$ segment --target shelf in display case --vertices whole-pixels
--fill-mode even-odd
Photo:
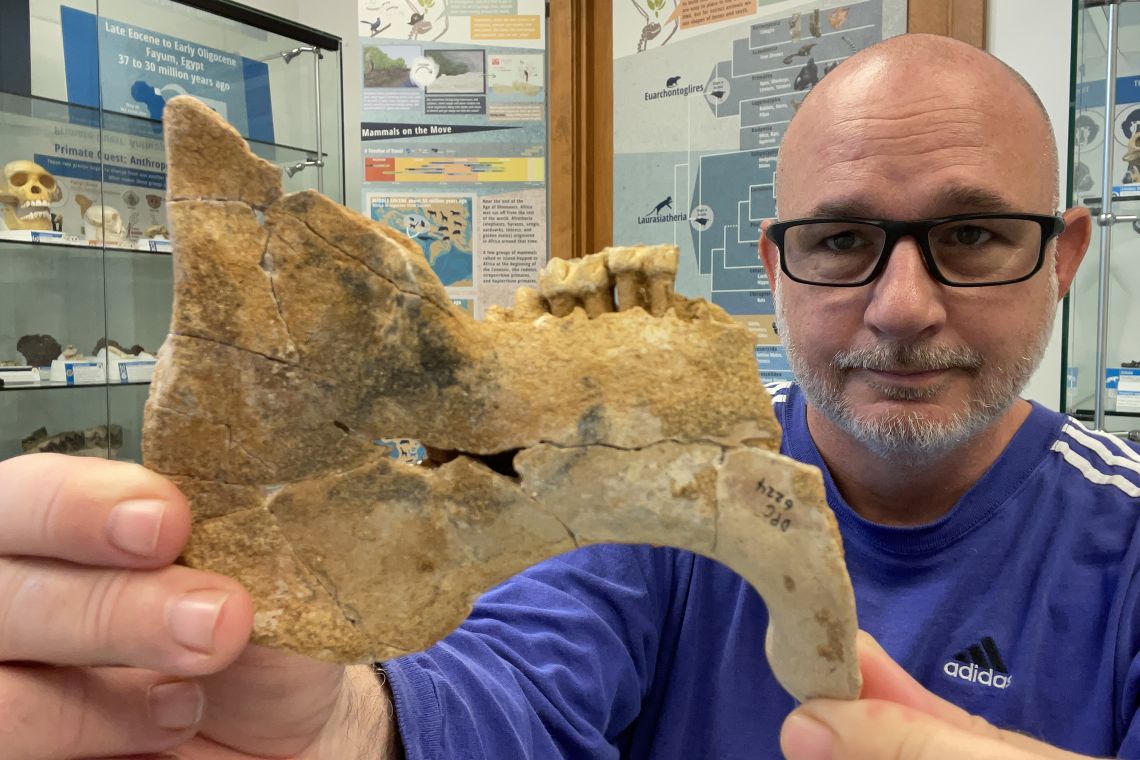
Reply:
[[[1079,408],[1071,412],[1073,416],[1082,421],[1087,421],[1092,420],[1095,410],[1083,408]],[[1112,411],[1106,410],[1105,417],[1140,418],[1140,412],[1122,411]]]
[[[1136,194],[1112,195],[1112,203],[1115,204],[1125,202],[1133,202],[1140,201],[1140,193]],[[1101,203],[1101,196],[1081,198],[1081,203],[1086,206],[1099,206]]]
[[[120,135],[153,140],[161,146],[162,134],[162,121],[145,117],[100,110],[95,108],[37,96],[22,95],[0,90],[0,114],[28,119],[30,128],[34,122],[46,123],[75,130],[89,129],[94,142],[98,146],[100,130]],[[283,165],[290,165],[316,157],[316,150],[298,146],[260,141],[245,137],[252,151],[260,157],[272,163]],[[5,133],[9,132],[13,125],[6,124]],[[328,157],[326,152],[321,158]]]
[[[38,367],[39,377],[24,375],[14,379],[4,375],[20,373],[18,369],[0,375],[9,381],[3,390],[46,390],[141,383],[150,379],[148,366],[166,336],[172,307],[173,273],[170,256],[122,250],[8,242],[0,245],[0,360],[23,367],[27,361]],[[77,368],[74,379],[91,381],[66,385],[67,366],[60,364],[53,383],[50,369],[45,365],[74,345],[76,361],[111,362],[107,369],[83,370],[94,373],[84,377]],[[106,357],[101,350],[107,344],[128,355]],[[23,338],[34,338],[31,355],[20,349]]]
[[[63,382],[55,382],[44,380],[36,383],[17,383],[0,385],[0,392],[23,391],[62,390],[72,390],[86,388],[111,388],[125,386],[149,386],[151,381],[113,382],[67,384]]]
[[[146,384],[116,385],[86,384],[67,388],[73,392],[61,392],[59,387],[43,388],[37,393],[0,393],[0,460],[28,452],[23,443],[32,436],[54,438],[67,433],[82,433],[103,427],[114,428],[117,436],[121,429],[122,443],[106,452],[118,454],[115,458],[141,462],[141,425],[149,388]]]
[[[128,261],[137,259],[149,261],[167,259],[173,254],[169,243],[161,247],[152,248],[144,242],[135,241],[135,247],[90,244],[85,241],[75,242],[60,241],[47,237],[32,240],[11,236],[10,231],[0,230],[0,265],[17,261],[22,266],[33,265],[38,259],[45,263],[55,260],[97,260],[105,254],[117,260]]]
[[[0,391],[71,389],[86,387],[111,387],[129,385],[150,385],[157,360],[146,354],[144,358],[122,358],[112,357],[110,371],[106,368],[103,357],[53,361],[51,367],[32,367],[28,366],[0,367]]]
[[[24,246],[36,249],[50,249],[54,248],[88,250],[97,253],[104,249],[144,255],[171,255],[172,247],[169,240],[157,238],[141,238],[115,243],[106,243],[94,240],[88,240],[78,236],[52,231],[24,231],[0,230],[0,247],[15,246]]]

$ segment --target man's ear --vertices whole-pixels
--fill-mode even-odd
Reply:
[[[1082,207],[1073,207],[1062,214],[1066,224],[1066,228],[1057,239],[1054,265],[1058,276],[1058,298],[1063,297],[1067,292],[1084,257],[1090,242],[1093,223],[1089,209]]]
[[[779,266],[779,252],[775,245],[766,236],[767,229],[776,220],[770,219],[762,220],[758,246],[759,256],[767,274],[770,289],[775,296],[777,285],[777,274]]]

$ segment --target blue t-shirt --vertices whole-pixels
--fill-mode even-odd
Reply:
[[[782,453],[824,469],[828,500],[838,517],[862,628],[874,635],[892,657],[930,690],[1002,727],[1023,731],[1056,746],[1092,755],[1140,758],[1140,619],[1137,612],[1140,502],[1140,452],[1113,436],[1091,432],[1075,420],[1036,405],[1000,458],[947,515],[930,525],[910,528],[886,527],[860,519],[839,495],[807,430],[805,401],[796,385],[772,386],[774,407],[784,429]],[[779,726],[795,704],[771,674],[762,649],[768,615],[759,596],[735,574],[713,561],[678,549],[610,545],[584,548],[535,566],[483,595],[463,627],[429,650],[385,663],[409,760],[455,758],[779,759]]]

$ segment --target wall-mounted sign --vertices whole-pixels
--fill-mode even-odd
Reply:
[[[359,0],[363,116],[361,126],[364,212],[413,239],[456,303],[478,316],[491,304],[508,304],[517,286],[534,284],[546,257],[546,89],[545,8],[543,0]]]
[[[165,102],[175,96],[185,94],[197,97],[219,113],[247,138],[272,143],[274,139],[268,69],[266,63],[245,58],[241,55],[136,26],[126,20],[117,20],[64,6],[60,10],[63,35],[67,93],[70,102],[118,113],[160,120]]]
[[[677,291],[717,303],[756,335],[758,364],[765,380],[791,380],[790,366],[775,330],[775,304],[757,252],[761,221],[775,216],[774,175],[779,144],[790,119],[813,87],[845,58],[875,42],[906,30],[906,0],[812,3],[776,13],[761,9],[755,0],[634,0],[614,4],[614,89],[615,93],[614,244],[673,243],[682,249]]]

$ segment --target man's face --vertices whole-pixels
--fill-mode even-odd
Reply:
[[[994,287],[958,288],[941,285],[928,274],[913,238],[899,241],[884,272],[873,283],[852,289],[804,285],[780,277],[776,289],[779,332],[788,349],[791,365],[809,401],[826,419],[873,450],[918,463],[952,451],[1006,412],[1036,367],[1050,337],[1059,286],[1051,252],[1042,271],[1025,282]],[[1044,159],[1044,122],[1035,129],[1001,111],[1009,97],[954,83],[928,78],[909,87],[893,84],[884,95],[882,77],[873,71],[868,75],[855,74],[808,101],[813,110],[785,144],[779,192],[781,219],[829,215],[906,220],[975,212],[1053,212],[1053,172]],[[779,267],[774,245],[761,248],[770,273]]]

